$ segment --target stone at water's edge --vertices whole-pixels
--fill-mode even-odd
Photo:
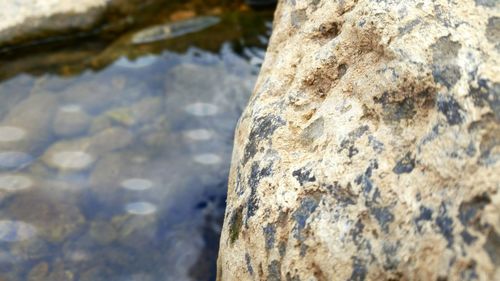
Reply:
[[[500,280],[500,25],[500,2],[493,0],[459,1],[368,1],[292,0],[279,3],[269,50],[253,96],[238,125],[230,175],[228,201],[218,263],[218,280]]]
[[[22,40],[30,39],[41,35],[48,32],[57,32],[82,29],[88,28],[98,20],[99,20],[109,0],[86,0],[72,1],[50,0],[3,0],[0,4],[0,46]]]

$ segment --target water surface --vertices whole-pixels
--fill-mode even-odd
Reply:
[[[225,203],[227,180],[235,124],[248,100],[260,66],[270,30],[270,12],[224,10],[213,14],[189,14],[172,25],[172,18],[132,30],[105,44],[96,43],[100,48],[85,48],[86,42],[65,46],[58,51],[24,50],[24,57],[5,56],[0,59],[5,62],[0,87],[0,280],[58,281],[71,280],[99,281],[214,280],[217,249]],[[175,32],[165,37],[169,27]]]

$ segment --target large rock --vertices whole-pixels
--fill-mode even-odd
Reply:
[[[238,125],[230,175],[228,201],[218,263],[218,280],[500,280],[500,49],[500,11],[498,1],[437,1],[291,0],[279,3],[269,50],[253,95]]]
[[[104,25],[106,29],[119,29],[135,21],[133,17],[136,12],[157,4],[162,4],[160,0],[86,0],[72,1],[50,0],[4,0],[0,2],[0,47],[12,46],[22,44],[31,44],[33,40],[60,39],[55,37],[62,36],[73,36],[77,33],[82,32],[87,33],[96,27]],[[127,20],[117,20],[128,17]]]
[[[49,31],[59,31],[63,30],[87,28],[98,20],[103,11],[108,0],[94,0],[72,1],[48,0],[4,0],[0,5],[0,45],[13,42],[23,37],[31,37],[41,33],[45,33]]]

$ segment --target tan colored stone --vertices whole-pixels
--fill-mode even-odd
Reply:
[[[238,125],[229,180],[228,200],[218,263],[218,280],[500,280],[500,209],[498,193],[500,186],[500,59],[497,46],[500,11],[497,1],[364,1],[294,0],[280,1],[276,14],[273,34],[263,67],[252,97]]]

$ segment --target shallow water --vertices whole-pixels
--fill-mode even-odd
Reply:
[[[221,22],[212,26],[190,27],[184,32],[177,30],[179,36],[138,45],[130,41],[138,31],[127,33],[103,49],[89,53],[85,59],[68,59],[73,52],[70,46],[60,52],[43,53],[38,65],[14,68],[0,85],[0,280],[58,281],[71,280],[99,281],[214,280],[217,249],[225,203],[226,186],[235,125],[248,99],[254,84],[270,30],[270,12],[246,12],[244,24],[237,25],[226,19],[241,16],[235,11],[220,14]],[[236,38],[231,31],[224,41],[220,30],[232,30],[236,28],[241,32]],[[207,41],[207,47],[200,38],[217,37],[218,45]],[[26,65],[27,59],[23,62],[9,61],[10,65]],[[60,57],[61,61],[54,62],[54,57]]]

